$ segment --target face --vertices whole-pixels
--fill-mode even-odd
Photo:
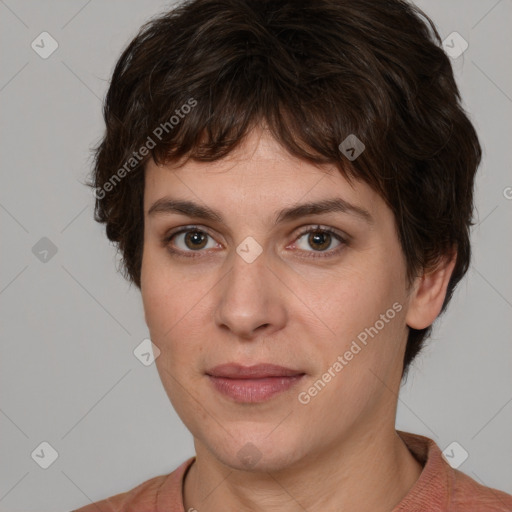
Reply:
[[[334,166],[321,168],[289,156],[265,131],[253,131],[243,145],[223,160],[208,163],[189,161],[184,166],[147,164],[144,199],[145,230],[141,285],[145,316],[152,340],[161,352],[155,363],[171,403],[204,452],[232,468],[248,468],[248,464],[269,472],[299,463],[338,447],[357,434],[373,435],[389,424],[393,429],[397,397],[390,389],[398,390],[407,335],[406,316],[408,301],[405,261],[398,240],[393,214],[379,195],[363,182],[348,182]],[[262,364],[280,365],[290,372],[262,367],[251,375],[228,375],[214,368],[227,362],[247,367]]]

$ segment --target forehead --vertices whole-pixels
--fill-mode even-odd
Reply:
[[[337,197],[352,205],[376,214],[383,203],[382,199],[365,183],[355,180],[349,182],[335,165],[316,165],[291,155],[266,130],[253,130],[236,149],[224,158],[211,162],[201,162],[190,160],[183,164],[177,163],[157,165],[151,160],[146,164],[145,177],[144,210],[146,215],[156,201],[162,198],[184,199],[223,210],[266,217],[284,205],[320,201]]]

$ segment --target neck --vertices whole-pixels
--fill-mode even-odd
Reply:
[[[324,450],[278,471],[268,472],[251,472],[234,469],[221,463],[202,443],[195,439],[196,460],[188,472],[184,486],[184,498],[185,510],[195,509],[201,512],[215,512],[221,510],[261,512],[309,510],[375,512],[390,512],[404,497],[419,477],[422,467],[411,454],[393,427],[385,430],[380,426],[372,431],[362,431],[359,427],[341,443],[337,442],[336,446],[326,446]]]

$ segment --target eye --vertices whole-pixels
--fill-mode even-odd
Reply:
[[[323,228],[319,225],[314,228],[309,228],[301,232],[297,240],[293,245],[297,246],[302,251],[313,253],[306,257],[327,257],[336,254],[342,250],[346,244],[346,239],[340,234],[329,228]],[[314,254],[315,253],[322,253],[324,252],[328,253],[326,255]],[[332,249],[332,244],[338,242],[334,249]],[[313,248],[313,251],[307,249],[308,247]]]
[[[347,243],[346,238],[341,234],[329,228],[318,226],[314,227],[310,227],[301,231],[292,246],[298,248],[301,252],[310,253],[305,257],[329,257],[337,254],[344,248]],[[210,234],[196,226],[185,226],[169,234],[164,238],[163,242],[169,252],[179,257],[200,257],[203,249],[213,249],[221,247],[213,238]],[[333,250],[332,245],[337,243]]]
[[[190,257],[196,256],[193,252],[201,252],[202,249],[211,249],[219,246],[207,232],[194,226],[186,226],[166,236],[164,242],[170,252],[172,253]],[[210,238],[210,243],[208,240]]]

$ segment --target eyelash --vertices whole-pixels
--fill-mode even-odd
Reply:
[[[300,239],[304,235],[312,232],[326,234],[330,235],[339,241],[340,245],[337,248],[325,251],[304,251],[299,249],[299,251],[310,253],[306,258],[326,258],[336,256],[347,244],[347,239],[339,233],[330,228],[328,228],[318,225],[314,227],[308,227],[298,233],[296,240]],[[192,225],[188,226],[185,226],[168,234],[163,240],[164,245],[170,253],[179,257],[193,258],[196,257],[203,257],[200,253],[205,251],[200,250],[196,251],[185,251],[173,249],[170,244],[173,238],[180,234],[190,232],[199,232],[213,238],[208,232],[198,226]]]

